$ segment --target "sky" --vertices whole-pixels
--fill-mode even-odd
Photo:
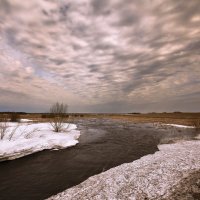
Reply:
[[[180,111],[195,112],[200,111],[200,0],[194,0],[97,0],[0,0],[0,111],[47,112],[52,104],[56,102],[62,102],[68,104],[70,112],[110,112],[114,113],[129,112],[165,112]]]

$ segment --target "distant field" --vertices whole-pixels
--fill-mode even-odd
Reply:
[[[153,123],[157,122],[166,123],[176,124],[189,125],[193,125],[194,121],[196,120],[200,120],[200,113],[150,113],[148,114],[140,114],[124,115],[112,116],[113,119],[128,120],[140,123],[146,123],[150,122]]]
[[[117,120],[124,121],[129,121],[137,123],[153,123],[157,122],[166,123],[170,123],[188,125],[193,125],[193,123],[196,119],[200,120],[200,113],[182,113],[177,112],[173,113],[160,113],[136,114],[98,114],[78,113],[70,113],[65,116],[71,120],[75,119],[94,118],[100,118]],[[45,113],[20,113],[20,118],[33,119],[31,120],[42,121],[47,121],[50,119],[49,114]],[[1,118],[6,115],[10,115],[7,113],[0,113],[0,118]]]

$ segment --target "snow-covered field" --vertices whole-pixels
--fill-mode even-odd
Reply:
[[[27,123],[7,123],[8,128],[5,133],[5,136],[0,141],[0,161],[6,160],[10,160],[18,158],[27,155],[46,149],[63,149],[77,144],[80,133],[76,128],[77,128],[75,124],[64,124],[67,128],[67,132],[57,133],[53,132],[50,123],[37,123],[33,124]],[[22,122],[28,122],[26,119]]]
[[[200,141],[186,141],[175,144],[167,144],[159,146],[159,151],[152,155],[145,156],[140,159],[128,164],[123,164],[98,175],[91,177],[82,183],[63,192],[49,198],[49,200],[77,200],[81,199],[86,200],[100,200],[104,199],[113,200],[123,200],[127,199],[138,200],[143,200],[147,199],[152,200],[182,199],[183,198],[172,198],[176,188],[179,188],[179,184],[186,179],[193,173],[200,172]],[[190,183],[183,188],[187,192],[190,187]],[[194,199],[190,197],[184,199]]]

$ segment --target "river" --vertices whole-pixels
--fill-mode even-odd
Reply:
[[[86,120],[79,120],[75,122],[81,132],[80,143],[73,147],[67,149],[56,151],[51,151],[47,150],[37,153],[12,161],[0,162],[0,200],[11,200],[15,199],[24,200],[41,200],[51,196],[68,188],[78,184],[91,176],[102,172],[123,163],[131,162],[147,154],[152,154],[158,150],[157,145],[160,143],[173,142],[173,140],[182,139],[190,139],[194,138],[195,134],[194,130],[175,128],[157,128],[151,124],[139,124],[103,119],[90,119]]]

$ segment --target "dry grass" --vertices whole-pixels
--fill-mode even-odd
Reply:
[[[156,122],[165,123],[178,124],[185,125],[189,125],[194,126],[194,121],[196,120],[200,120],[200,113],[158,113],[138,114],[91,114],[79,113],[81,114],[75,113],[77,114],[68,113],[69,117],[66,118],[67,121],[71,121],[71,119],[88,119],[93,118],[106,119],[110,119],[124,121],[129,121],[137,123],[158,123]],[[33,120],[37,122],[47,122],[50,120],[47,118],[43,118],[42,116],[43,114],[34,113],[32,114],[22,114],[21,113],[20,118],[30,119]],[[2,115],[3,114],[0,114],[0,119]]]
[[[157,123],[157,122],[169,124],[175,124],[188,125],[192,126],[194,121],[198,119],[200,119],[200,113],[149,113],[151,114],[147,114],[125,115],[119,115],[111,116],[112,119],[116,119],[124,121],[125,120],[131,121],[137,123]]]

